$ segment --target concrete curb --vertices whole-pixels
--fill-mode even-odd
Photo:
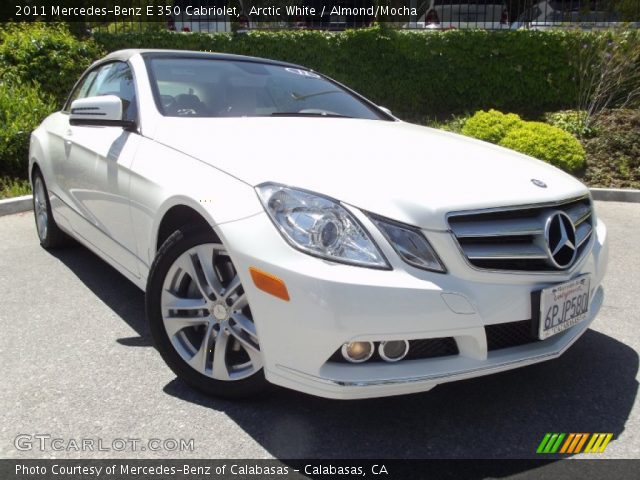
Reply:
[[[603,201],[612,201],[623,202],[640,203],[640,190],[627,189],[590,188],[594,200]],[[32,209],[32,195],[0,200],[0,216],[8,215],[27,211]]]
[[[593,188],[592,188],[590,190],[594,200],[607,201],[627,202],[640,203],[640,190],[630,189]]]
[[[18,197],[0,200],[0,216],[8,215],[22,212],[27,211],[32,209],[32,195],[27,195]]]

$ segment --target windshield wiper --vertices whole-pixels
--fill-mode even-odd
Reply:
[[[333,90],[321,91],[308,94],[304,95],[301,95],[295,92],[292,92],[291,95],[296,101],[299,101],[307,99],[315,96],[319,96],[334,93],[344,93],[340,90],[334,90],[336,89]]]
[[[301,111],[297,112],[274,112],[269,115],[272,116],[293,116],[291,117],[299,116],[306,117],[304,116],[317,117],[342,118],[354,118],[349,116],[335,113],[327,112],[306,112]]]

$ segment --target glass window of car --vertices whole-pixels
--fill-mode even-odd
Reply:
[[[148,63],[150,78],[159,110],[166,116],[225,117],[260,116],[322,116],[341,116],[368,119],[389,119],[384,113],[333,82],[313,72],[304,69],[253,62],[229,60],[185,58],[149,58]]]
[[[65,106],[64,111],[69,111],[71,103],[77,99],[84,98],[86,97],[91,86],[97,75],[97,70],[92,70],[85,76],[75,88],[72,92]]]
[[[88,92],[88,96],[114,95],[120,97],[123,103],[123,120],[135,121],[137,116],[137,107],[134,82],[131,70],[127,64],[123,62],[113,62],[100,67],[96,77]]]

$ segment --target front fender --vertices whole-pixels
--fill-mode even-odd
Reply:
[[[213,228],[217,225],[249,217],[264,210],[252,186],[205,163],[171,148],[145,138],[141,143],[132,166],[130,189],[130,194],[132,221],[142,263],[140,272],[146,275],[155,255],[159,228],[166,213],[172,208],[179,205],[191,208],[203,217]]]

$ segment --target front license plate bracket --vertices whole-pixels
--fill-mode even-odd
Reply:
[[[539,290],[532,292],[531,297],[532,312],[531,333],[532,337],[540,340],[544,340],[571,327],[584,320],[588,315],[590,299],[590,275],[582,275],[571,280]],[[579,313],[567,317],[567,314],[562,315],[563,320],[558,323],[550,322],[551,326],[544,328],[541,322],[544,322],[546,313],[542,311],[543,308],[548,309],[558,304],[558,313],[564,313],[562,301],[566,301],[570,302],[575,297],[577,301],[568,308]],[[562,300],[553,300],[549,297],[557,290],[568,295]],[[546,295],[546,303],[544,302],[543,295]]]

